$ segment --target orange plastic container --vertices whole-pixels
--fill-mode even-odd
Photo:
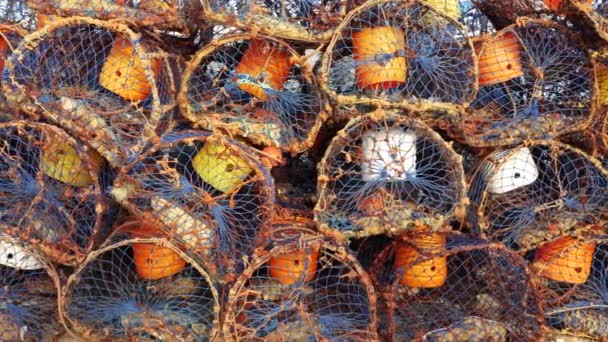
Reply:
[[[586,282],[590,274],[596,243],[592,242],[583,243],[572,237],[566,236],[553,241],[543,244],[537,248],[533,268],[541,270],[541,274],[545,277],[557,281],[575,284],[581,284]]]
[[[407,72],[407,63],[406,59],[403,55],[405,51],[405,40],[403,31],[395,27],[376,27],[372,28],[365,28],[360,31],[353,34],[353,49],[356,66],[355,67],[357,82],[357,86],[361,89],[392,89],[406,82]]]
[[[544,0],[544,3],[547,8],[551,10],[556,11],[560,9],[560,7],[566,2],[563,0]],[[593,3],[592,2],[592,0],[576,0],[580,2],[585,2],[589,4]],[[571,0],[566,0],[569,1]]]
[[[267,41],[261,40],[252,40],[242,57],[239,64],[235,69],[237,73],[247,75],[257,80],[252,82],[251,81],[234,79],[238,88],[250,94],[263,101],[267,99],[264,87],[269,87],[279,91],[287,80],[293,64],[287,51]]]
[[[9,50],[9,46],[5,38],[1,35],[0,36],[0,75],[3,71],[4,66],[5,62],[6,57],[7,58]]]
[[[483,44],[475,44],[476,50],[478,57],[479,85],[481,86],[492,85],[508,81],[523,75],[523,69],[521,63],[521,46],[517,37],[512,33],[507,33],[487,41]]]
[[[313,280],[315,277],[318,265],[319,252],[319,248],[312,248],[310,255],[303,251],[294,251],[281,255],[270,258],[268,262],[269,272],[270,276],[281,284],[287,285],[291,285],[295,283],[300,279],[306,282]]]
[[[439,253],[445,249],[447,237],[445,233],[436,233],[430,232],[427,234],[422,233],[409,240],[412,245],[402,245],[397,248],[395,258],[394,269],[398,272],[403,272],[400,282],[403,285],[415,288],[434,288],[443,286],[447,278],[448,273],[447,262],[447,256],[434,257],[416,262],[421,258],[423,253]]]

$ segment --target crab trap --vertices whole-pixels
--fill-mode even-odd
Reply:
[[[493,152],[480,162],[470,178],[469,198],[471,202],[469,206],[469,219],[474,231],[493,240],[501,240],[511,247],[520,249],[525,251],[535,247],[542,242],[569,232],[581,231],[586,226],[606,219],[608,200],[608,172],[601,166],[599,161],[574,148],[564,144],[552,141],[537,141],[532,143]]]
[[[99,249],[89,254],[84,262],[68,279],[61,298],[60,307],[67,327],[74,334],[85,340],[99,340],[107,338],[117,341],[207,341],[215,340],[219,319],[219,298],[213,282],[207,272],[188,254],[176,247],[164,234],[161,228],[151,221],[131,218],[119,226],[113,236]]]
[[[319,90],[307,58],[300,55],[286,43],[269,37],[246,35],[233,35],[213,42],[197,53],[184,74],[178,102],[183,115],[199,127],[212,130],[219,130],[247,138],[257,144],[276,147],[293,152],[301,152],[312,145],[323,120],[329,110],[322,105]]]
[[[61,325],[57,308],[57,300],[59,285],[59,281],[56,271],[48,261],[34,250],[16,239],[0,234],[0,341],[50,341],[63,330]]]
[[[608,239],[604,236],[597,235],[589,239],[589,234],[583,238],[564,236],[540,246],[536,250],[530,267],[538,278],[537,283],[540,289],[541,297],[544,301],[544,315],[547,325],[553,329],[560,331],[562,335],[570,335],[597,340],[605,340],[608,336]]]
[[[229,292],[224,323],[224,336],[228,341],[363,341],[378,340],[376,332],[376,295],[370,278],[347,249],[316,233],[312,221],[300,218],[299,220],[275,220],[268,251],[258,254],[239,277]]]
[[[478,56],[479,90],[476,98],[463,116],[461,122],[462,138],[469,144],[475,146],[493,146],[517,143],[527,139],[551,138],[558,135],[584,129],[592,122],[596,109],[596,100],[594,68],[584,49],[575,44],[576,38],[561,26],[544,21],[522,20],[517,24],[509,27],[493,35],[482,37],[476,41]]]
[[[280,0],[276,1],[260,0],[200,0],[203,5],[205,19],[246,30],[258,32],[276,37],[313,43],[322,42],[329,40],[333,31],[353,5],[354,0]]]
[[[46,124],[17,121],[0,124],[0,222],[2,234],[18,237],[24,241],[34,243],[51,261],[66,264],[74,264],[82,260],[93,247],[101,226],[101,218],[106,208],[98,176],[103,162],[98,154],[72,138],[58,128]]]
[[[122,169],[114,183],[113,196],[137,216],[149,215],[163,224],[168,234],[181,242],[183,247],[195,251],[215,278],[227,280],[243,266],[244,259],[263,241],[262,233],[272,213],[274,198],[274,188],[269,171],[256,161],[257,155],[253,149],[223,136],[202,132],[189,131],[165,135],[162,140],[133,164]]]
[[[33,114],[41,114],[48,119],[59,124],[69,132],[86,140],[114,166],[122,165],[138,156],[146,144],[158,134],[168,124],[164,114],[174,107],[175,90],[173,76],[166,53],[155,47],[154,41],[117,22],[107,22],[81,17],[74,17],[51,23],[26,37],[7,62],[9,82],[3,82],[5,95],[13,105]]]
[[[72,16],[91,17],[104,20],[115,19],[126,20],[140,27],[148,27],[156,29],[169,30],[187,33],[195,28],[193,14],[200,13],[202,9],[200,2],[195,0],[83,0],[79,1],[69,0],[26,0],[29,7],[39,13],[68,17]]]
[[[475,70],[476,66],[472,44],[464,27],[452,17],[422,1],[408,1],[372,0],[351,11],[338,27],[328,46],[319,71],[320,86],[339,105],[352,106],[360,104],[381,105],[386,107],[450,109],[466,105],[473,99],[476,88]]]
[[[391,113],[379,111],[352,119],[332,141],[318,168],[318,200],[315,210],[315,216],[321,230],[334,233],[346,238],[388,233],[394,234],[413,229],[421,224],[440,230],[453,218],[463,216],[466,195],[464,174],[461,158],[438,134],[420,121]]]
[[[395,239],[378,254],[372,266],[379,289],[382,293],[379,309],[380,332],[387,341],[536,341],[542,336],[542,315],[533,283],[527,271],[525,260],[501,244],[492,243],[456,234],[439,235],[429,232],[415,232]]]

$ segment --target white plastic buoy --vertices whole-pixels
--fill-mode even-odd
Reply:
[[[10,241],[4,240],[0,240],[0,264],[9,267],[20,270],[34,270],[41,269],[44,267],[42,263],[24,248]]]
[[[530,150],[526,146],[515,150],[508,151],[503,158],[498,160],[500,164],[495,172],[491,176],[488,183],[488,192],[495,194],[502,194],[532,184],[538,178],[539,172],[538,168],[533,158]]]
[[[416,135],[414,131],[408,130],[407,131],[400,127],[393,127],[387,131],[369,131],[363,134],[362,140],[363,156],[363,161],[361,166],[362,178],[365,181],[377,181],[384,173],[387,181],[406,180],[408,174],[415,177],[416,169]]]

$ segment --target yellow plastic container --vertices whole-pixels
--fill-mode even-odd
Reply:
[[[427,235],[423,233],[414,237],[410,241],[413,246],[409,245],[402,245],[397,248],[395,257],[394,270],[403,273],[399,282],[403,285],[414,288],[434,288],[443,286],[447,278],[448,273],[447,260],[447,256],[434,257],[417,262],[416,260],[424,257],[420,254],[427,253],[439,253],[445,249],[447,239],[445,233],[436,233],[430,232]]]
[[[73,147],[64,141],[55,140],[43,150],[40,162],[40,166],[44,174],[52,178],[73,186],[80,187],[86,187],[93,184],[93,180],[88,170],[84,166],[81,158]],[[87,155],[92,164],[93,171],[99,171],[102,163],[102,159],[100,155],[94,151],[89,150]]]
[[[231,192],[237,189],[253,170],[249,165],[246,160],[235,154],[226,147],[219,144],[213,143],[208,141],[195,156],[192,161],[193,167],[200,177],[204,181],[216,189],[225,193]]]
[[[141,101],[145,99],[150,95],[152,87],[145,73],[145,66],[142,60],[137,55],[128,39],[117,37],[103,65],[100,77],[100,85],[127,100],[132,101]],[[158,74],[160,69],[160,62],[157,60],[151,60],[151,66],[153,73]]]
[[[407,72],[406,58],[401,54],[401,56],[394,56],[399,52],[405,52],[405,40],[403,31],[395,27],[374,27],[372,28],[365,28],[360,31],[353,34],[353,52],[356,65],[355,68],[358,88],[363,89],[392,89],[406,82]],[[376,57],[388,54],[392,56],[385,61],[379,62]]]
[[[518,38],[512,33],[508,33],[491,39],[482,44],[478,42],[475,46],[478,57],[479,85],[481,86],[492,85],[505,82],[523,75],[523,69],[521,63],[521,47]]]

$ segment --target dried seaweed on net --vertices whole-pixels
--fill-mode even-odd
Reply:
[[[376,295],[372,284],[368,276],[355,259],[344,247],[339,246],[315,233],[287,222],[276,225],[269,251],[256,256],[235,283],[229,293],[224,324],[224,336],[229,340],[258,341],[303,341],[320,340],[343,341],[362,341],[377,340],[376,329]]]
[[[86,140],[115,167],[133,159],[141,153],[144,145],[157,135],[167,120],[165,113],[175,105],[172,95],[175,91],[174,81],[169,64],[167,54],[156,48],[153,41],[118,22],[105,22],[80,16],[51,23],[26,37],[24,43],[20,44],[7,64],[10,82],[3,82],[4,92],[11,103],[29,113],[40,114],[57,123],[73,134]]]
[[[155,29],[174,30],[181,32],[188,32],[196,28],[194,15],[202,10],[200,2],[196,0],[119,0],[115,1],[109,0],[26,0],[27,4],[34,10],[39,13],[64,16],[86,16],[104,20],[117,19],[127,20],[138,26],[150,27]]]
[[[324,118],[327,114],[321,102],[321,96],[307,59],[299,54],[285,43],[268,37],[243,35],[235,35],[212,42],[198,53],[188,67],[184,75],[178,102],[184,116],[199,126],[207,129],[227,131],[231,134],[246,137],[259,144],[274,146],[294,152],[300,152],[311,146]]]
[[[389,341],[419,340],[430,341],[510,341],[537,340],[542,334],[542,320],[535,289],[526,269],[526,261],[503,245],[474,239],[453,233],[447,237],[447,245],[443,248],[432,250],[419,248],[412,244],[411,236],[397,239],[378,255],[372,267],[380,290],[383,294],[379,307],[380,333]],[[443,282],[437,282],[433,277],[444,276]],[[442,275],[437,271],[443,267]]]
[[[0,24],[0,86],[4,81],[6,75],[5,70],[6,60],[9,59],[13,51],[23,38],[26,33],[26,31],[15,25],[8,25]],[[10,107],[3,92],[0,92],[0,121],[8,121],[13,119],[18,116],[15,109]]]
[[[476,90],[474,52],[465,28],[455,20],[434,10],[423,2],[374,0],[350,12],[337,29],[328,46],[319,71],[321,86],[338,104],[350,105],[365,103],[388,106],[452,108],[470,102]]]
[[[238,27],[245,30],[251,30],[272,36],[308,42],[320,42],[329,40],[333,31],[343,18],[347,11],[352,7],[351,0],[230,0],[202,0],[204,11],[204,18],[224,24]]]
[[[0,124],[0,223],[2,232],[36,243],[36,248],[40,249],[53,261],[66,264],[73,264],[83,259],[86,254],[93,246],[100,228],[105,205],[98,178],[101,162],[101,158],[56,127],[44,124],[28,122],[12,122]]]
[[[538,277],[537,281],[544,304],[544,316],[548,326],[565,334],[603,340],[608,337],[608,241],[604,235],[594,238],[584,238],[562,250],[560,254],[555,253],[550,260],[545,260],[544,267],[536,267]],[[567,279],[572,277],[580,278],[577,283],[565,282],[563,278]],[[591,249],[587,252],[582,252],[581,248]],[[532,262],[532,267],[536,266]],[[582,272],[584,276],[580,276]]]
[[[608,201],[608,174],[597,159],[591,157],[579,150],[564,144],[552,141],[538,141],[529,144],[507,149],[495,151],[483,160],[469,177],[469,220],[476,232],[495,240],[501,240],[509,246],[526,250],[533,248],[544,240],[569,232],[575,232],[585,226],[596,223],[605,218]]]
[[[4,341],[51,341],[53,337],[60,333],[62,329],[57,310],[57,297],[59,282],[56,271],[46,259],[29,247],[18,240],[9,237],[5,235],[0,235],[0,339]]]
[[[322,230],[333,232],[347,238],[386,233],[393,234],[412,229],[421,224],[440,229],[452,218],[461,216],[464,212],[465,186],[461,158],[440,136],[420,121],[391,113],[377,112],[355,118],[333,139],[320,165],[317,191],[319,199],[315,211],[315,218]]]
[[[147,213],[165,225],[168,233],[189,249],[193,249],[206,262],[205,267],[219,280],[226,280],[243,266],[244,260],[261,241],[261,232],[265,227],[266,219],[270,217],[274,200],[274,189],[269,172],[258,162],[252,149],[226,137],[202,132],[191,131],[168,134],[136,162],[122,170],[115,181],[112,195],[131,211],[140,215]]]
[[[219,312],[218,294],[208,273],[187,254],[179,249],[165,238],[137,237],[123,233],[120,226],[116,235],[112,236],[102,248],[90,254],[87,259],[68,280],[60,304],[62,313],[71,332],[85,339],[111,338],[118,341],[150,341],[154,340],[173,341],[210,341],[216,337]]]
[[[526,139],[550,138],[561,134],[583,129],[590,124],[596,110],[595,105],[594,78],[593,67],[585,51],[575,43],[575,38],[563,27],[543,21],[522,20],[519,24],[509,27],[492,36],[481,39],[478,43],[479,57],[479,79],[480,87],[475,100],[461,122],[464,138],[469,144],[477,146],[496,146],[520,142]]]

